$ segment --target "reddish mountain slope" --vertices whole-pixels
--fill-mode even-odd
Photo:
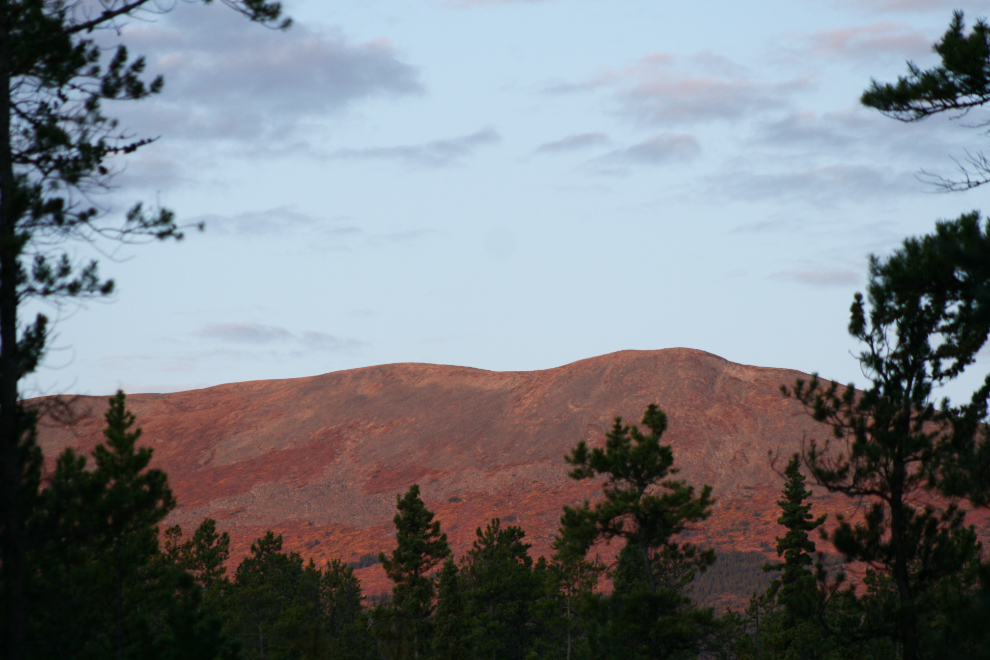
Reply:
[[[776,501],[782,481],[770,466],[767,452],[794,453],[805,437],[825,436],[796,403],[782,397],[777,388],[803,376],[800,372],[738,365],[699,350],[673,349],[657,351],[625,351],[536,372],[491,372],[467,368],[419,364],[396,364],[338,372],[307,378],[239,383],[180,393],[132,395],[127,400],[144,430],[143,442],[155,448],[154,464],[166,470],[180,505],[169,520],[189,529],[208,516],[232,534],[238,558],[266,528],[284,533],[287,547],[317,558],[355,559],[362,554],[391,548],[395,496],[417,482],[459,555],[471,545],[475,528],[494,516],[523,527],[537,554],[547,553],[563,505],[596,497],[598,485],[569,480],[563,456],[582,438],[599,445],[616,414],[637,423],[648,403],[658,403],[670,418],[665,440],[673,446],[681,477],[696,485],[712,484],[718,503],[711,519],[694,533],[694,539],[727,550],[771,550],[778,532]],[[88,451],[101,437],[106,399],[82,396],[71,403],[79,421],[70,426],[46,421],[40,441],[49,460],[69,444]],[[378,565],[358,571],[369,593],[389,588]],[[817,494],[818,511],[851,510],[846,502]]]

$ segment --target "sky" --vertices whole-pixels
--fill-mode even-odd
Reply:
[[[78,260],[96,256],[118,290],[109,300],[41,309],[56,320],[51,351],[23,394],[169,392],[240,381],[299,377],[387,363],[418,362],[501,370],[538,370],[624,349],[696,348],[738,363],[797,369],[846,382],[864,382],[846,328],[853,295],[864,288],[868,255],[888,255],[906,237],[931,232],[936,220],[987,207],[990,186],[962,193],[940,193],[920,172],[953,175],[956,160],[990,146],[971,118],[903,124],[860,106],[857,100],[872,78],[890,82],[906,71],[905,61],[934,65],[931,46],[946,29],[953,9],[963,9],[969,22],[990,12],[990,2],[955,3],[938,0],[716,0],[692,3],[645,0],[285,0],[293,28],[283,32],[259,27],[222,5],[177,1],[170,12],[126,24],[118,38],[166,80],[162,93],[148,100],[106,106],[135,137],[157,137],[154,143],[113,163],[112,189],[95,198],[111,223],[136,201],[171,208],[181,224],[206,224],[180,242],[67,246]],[[948,392],[955,399],[990,366],[986,349],[969,379]]]

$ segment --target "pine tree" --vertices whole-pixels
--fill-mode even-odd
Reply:
[[[641,421],[651,433],[645,434],[635,425],[622,425],[620,417],[607,435],[605,447],[590,449],[582,440],[565,459],[574,467],[569,476],[576,479],[604,476],[603,501],[574,508],[565,506],[559,533],[561,557],[585,557],[595,542],[619,538],[624,544],[615,572],[611,627],[618,632],[612,636],[621,647],[612,653],[653,660],[664,658],[693,657],[716,625],[712,609],[695,608],[684,592],[697,571],[703,571],[715,561],[715,553],[678,540],[689,524],[705,520],[712,510],[711,487],[705,486],[697,497],[693,487],[673,477],[673,453],[669,445],[659,444],[668,422],[664,413],[651,403]]]
[[[537,562],[534,573],[542,579],[542,590],[540,598],[532,606],[539,633],[531,649],[538,658],[562,658],[566,660],[595,657],[591,648],[600,641],[600,597],[594,591],[604,567],[596,562],[571,555],[565,559],[556,551],[549,561],[541,557]],[[555,550],[562,545],[558,536],[553,543]]]
[[[404,496],[397,496],[397,513],[394,518],[397,546],[389,556],[381,552],[379,557],[386,574],[394,584],[391,603],[377,612],[379,628],[388,631],[388,643],[394,655],[416,658],[424,657],[430,648],[431,620],[436,592],[435,578],[432,574],[433,569],[451,554],[446,535],[440,532],[440,523],[433,520],[435,514],[428,510],[420,498],[418,485],[413,484]]]
[[[368,616],[362,604],[362,595],[361,584],[351,567],[335,559],[328,562],[323,572],[320,582],[320,598],[323,621],[322,629],[327,639],[327,650],[326,657],[336,660],[370,660],[373,656],[374,647],[369,628]]]
[[[866,504],[864,519],[855,524],[840,517],[832,538],[835,548],[851,559],[869,563],[890,578],[893,591],[881,625],[906,660],[922,657],[922,629],[938,618],[927,595],[942,581],[954,579],[979,553],[974,530],[964,524],[965,513],[955,502],[941,509],[917,502],[929,493],[986,504],[990,499],[990,432],[987,425],[990,374],[963,405],[934,401],[936,388],[959,377],[971,363],[990,335],[990,284],[986,264],[990,262],[990,227],[981,228],[977,213],[937,225],[935,234],[907,241],[888,259],[871,258],[867,299],[855,294],[848,331],[865,346],[858,358],[870,384],[862,391],[813,378],[783,392],[797,398],[815,419],[830,427],[832,440],[811,443],[802,457],[814,481],[830,490]]]
[[[213,613],[217,613],[220,599],[230,591],[230,583],[226,576],[226,564],[230,554],[230,537],[227,532],[217,533],[215,519],[205,518],[189,539],[182,541],[183,531],[177,524],[165,530],[162,552],[162,561],[191,574],[203,592],[202,597],[205,609]]]
[[[977,21],[970,32],[966,35],[963,11],[955,11],[948,29],[932,49],[941,57],[941,64],[923,71],[912,62],[908,62],[908,75],[900,77],[896,83],[882,83],[872,79],[870,87],[861,95],[861,101],[865,106],[877,109],[886,115],[905,122],[915,122],[937,114],[947,113],[956,118],[964,116],[971,110],[990,103],[990,76],[986,75],[990,67],[990,25],[983,19]],[[966,190],[990,182],[990,161],[983,153],[967,152],[966,165],[960,165],[962,180],[954,180],[935,175],[935,182],[945,190]]]
[[[108,49],[108,35],[120,35],[127,19],[148,11],[168,11],[156,0],[102,0],[96,4],[61,0],[0,0],[0,577],[3,629],[0,633],[0,649],[9,660],[25,660],[29,617],[39,614],[27,609],[28,551],[33,542],[26,533],[35,495],[29,488],[37,448],[33,441],[33,415],[20,403],[20,380],[35,370],[44,353],[50,331],[47,317],[40,313],[30,322],[21,317],[25,306],[41,300],[58,301],[106,296],[113,291],[113,282],[100,278],[96,262],[78,263],[65,243],[134,237],[179,238],[182,233],[172,213],[165,209],[149,213],[138,203],[122,218],[110,218],[90,201],[96,192],[110,187],[112,172],[107,160],[135,151],[153,140],[135,139],[114,119],[103,114],[104,101],[138,101],[162,90],[162,79],[143,80],[144,58],[131,58],[124,45]],[[275,27],[287,27],[278,3],[265,0],[221,0],[253,20]]]

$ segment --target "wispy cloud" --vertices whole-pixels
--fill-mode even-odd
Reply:
[[[406,245],[435,235],[435,230],[423,228],[396,229],[376,232],[366,230],[356,225],[353,218],[342,216],[326,219],[301,212],[290,204],[277,207],[258,211],[249,211],[230,215],[206,214],[183,219],[186,224],[204,224],[207,232],[250,239],[285,237],[296,235],[306,235],[308,247],[323,250],[348,251],[359,248],[378,248],[396,245]]]
[[[448,4],[454,7],[462,8],[466,8],[490,5],[517,4],[534,4],[553,0],[454,0]]]
[[[686,124],[726,120],[737,120],[771,110],[787,107],[789,98],[796,93],[810,88],[812,82],[806,78],[780,83],[766,83],[749,80],[722,79],[713,77],[689,77],[656,76],[641,81],[617,94],[621,112],[641,124],[655,125]]]
[[[549,154],[553,154],[604,146],[608,145],[611,141],[605,133],[599,132],[588,132],[579,134],[569,135],[560,139],[542,144],[536,149],[536,153]]]
[[[666,133],[627,147],[615,150],[588,162],[586,166],[601,174],[616,175],[625,175],[632,166],[661,166],[689,160],[699,155],[701,151],[698,141],[694,135]]]
[[[331,153],[330,158],[345,160],[376,160],[397,161],[414,168],[440,168],[455,165],[472,156],[482,147],[501,142],[501,136],[494,128],[486,127],[468,135],[435,140],[420,144],[356,149],[342,149]]]
[[[927,120],[923,131],[919,125],[893,121],[877,112],[857,106],[837,111],[822,113],[812,111],[794,112],[756,124],[752,137],[748,141],[751,145],[804,153],[808,162],[816,162],[822,158],[832,158],[849,162],[858,158],[875,162],[879,153],[888,154],[890,163],[904,163],[909,170],[916,173],[918,165],[931,168],[944,161],[947,154],[968,148],[971,131],[946,117],[934,117]]]
[[[794,95],[813,87],[813,79],[805,77],[780,82],[766,82],[753,78],[747,69],[710,51],[704,51],[676,66],[678,61],[668,53],[655,53],[641,58],[624,68],[607,68],[585,81],[555,83],[544,88],[545,93],[560,94],[608,90],[620,114],[642,125],[681,125],[734,120],[786,107]]]
[[[292,338],[292,334],[283,328],[252,323],[219,323],[215,324],[209,324],[195,333],[200,337],[228,342],[249,343],[259,344],[284,341]]]
[[[955,0],[840,0],[841,4],[849,5],[862,10],[883,13],[931,12],[938,11],[950,12],[955,9],[959,8],[959,3]],[[990,9],[990,3],[985,0],[973,0],[967,4],[966,10],[973,12],[983,12]]]
[[[818,66],[824,60],[842,60],[854,62],[867,66],[875,66],[879,63],[909,60],[921,60],[931,53],[933,40],[907,23],[884,21],[870,24],[839,29],[819,31],[809,35],[802,33],[789,38],[784,37],[771,53],[772,59],[778,63],[799,65],[806,68],[811,64]]]
[[[911,59],[922,57],[931,51],[932,42],[920,32],[903,23],[882,22],[869,25],[815,33],[809,41],[808,48],[810,54],[842,57],[869,62],[886,55],[891,55]]]
[[[819,207],[833,208],[845,203],[878,200],[891,196],[917,191],[918,181],[909,173],[892,171],[888,168],[851,164],[833,164],[819,167],[773,172],[756,172],[748,170],[732,170],[710,176],[707,180],[709,194],[749,201],[771,199],[799,201]]]
[[[341,338],[328,333],[308,330],[296,334],[284,328],[249,322],[208,324],[194,334],[199,337],[224,343],[266,345],[277,345],[300,348],[312,351],[331,351],[335,352],[350,351],[365,346],[366,342],[351,338]]]
[[[839,287],[847,287],[856,285],[861,283],[863,278],[862,273],[851,269],[837,269],[824,268],[820,269],[796,270],[782,271],[775,273],[771,276],[775,279],[794,281],[803,284],[828,287],[832,286]]]

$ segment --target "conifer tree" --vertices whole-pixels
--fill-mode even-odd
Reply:
[[[223,609],[225,628],[232,638],[241,643],[245,660],[279,660],[298,657],[302,647],[319,631],[320,618],[320,572],[312,562],[306,565],[298,552],[286,553],[282,551],[283,537],[270,531],[251,545],[251,554],[238,565],[229,597],[224,598]]]
[[[397,513],[394,518],[397,546],[389,556],[382,552],[379,557],[386,574],[394,584],[391,604],[377,612],[380,628],[384,623],[391,639],[389,644],[396,655],[411,657],[417,659],[425,656],[430,648],[432,627],[431,622],[436,592],[435,576],[431,573],[436,566],[450,555],[446,534],[440,532],[440,522],[433,520],[435,514],[428,510],[419,495],[419,487],[414,483],[404,496],[397,496]]]
[[[802,458],[813,479],[829,490],[866,503],[865,517],[855,524],[840,518],[832,538],[836,549],[851,559],[871,564],[892,581],[888,609],[880,623],[905,660],[915,660],[923,656],[923,628],[938,618],[927,595],[941,582],[959,574],[979,554],[974,531],[964,524],[964,511],[955,503],[941,508],[917,502],[927,492],[983,504],[990,502],[990,432],[986,423],[990,398],[990,374],[963,405],[935,401],[936,388],[959,377],[971,363],[990,335],[990,288],[985,257],[990,254],[990,227],[982,228],[977,213],[937,225],[935,234],[907,241],[888,259],[871,258],[866,301],[859,293],[852,304],[849,332],[865,346],[858,359],[870,382],[863,391],[819,380],[817,376],[782,390],[798,399],[815,418],[830,427],[832,440],[810,443]]]
[[[462,562],[462,587],[468,634],[468,642],[472,657],[493,660],[522,660],[526,655],[536,632],[531,609],[540,595],[541,577],[534,572],[533,560],[528,553],[530,545],[524,542],[524,531],[518,526],[501,527],[500,519],[494,518],[485,528],[476,530],[476,539]]]
[[[777,537],[776,556],[785,558],[783,562],[766,563],[762,569],[766,571],[781,571],[781,575],[770,582],[765,593],[753,596],[746,612],[751,633],[736,646],[742,657],[761,657],[767,660],[800,660],[804,658],[825,658],[828,651],[835,647],[835,640],[830,638],[824,622],[825,599],[812,568],[816,545],[807,535],[824,524],[826,516],[814,518],[811,513],[811,505],[805,501],[812,495],[805,485],[805,478],[800,469],[800,459],[796,455],[789,459],[784,475],[787,480],[782,491],[783,498],[777,501],[782,513],[777,522],[788,531],[781,537]]]
[[[461,576],[453,559],[448,557],[441,569],[438,582],[438,601],[434,616],[434,633],[432,641],[433,657],[437,660],[467,660],[471,657],[468,647],[468,630],[470,622],[467,616]]]
[[[115,658],[150,657],[152,646],[163,658],[197,648],[193,658],[226,657],[231,650],[215,624],[202,612],[200,595],[189,574],[172,563],[161,560],[157,526],[176,504],[163,471],[148,468],[153,450],[136,446],[142,432],[133,428],[135,416],[126,409],[123,392],[111,398],[106,415],[105,441],[94,448],[95,467],[88,471],[85,458],[68,449],[59,456],[49,485],[39,493],[27,530],[36,543],[28,557],[31,568],[27,607],[33,612],[27,640],[31,658]]]
[[[641,421],[650,433],[643,433],[636,425],[623,425],[619,417],[606,437],[605,448],[590,448],[582,440],[565,459],[573,468],[569,475],[576,479],[604,476],[603,500],[593,506],[587,501],[580,507],[564,507],[560,532],[560,551],[563,557],[584,557],[595,542],[619,538],[624,544],[614,576],[616,588],[611,626],[618,632],[612,636],[620,646],[611,653],[652,660],[695,656],[716,624],[712,609],[695,608],[684,591],[697,571],[703,571],[715,561],[714,550],[704,550],[677,538],[691,524],[708,518],[713,502],[709,485],[697,496],[692,486],[674,478],[672,447],[659,443],[668,423],[665,414],[651,403]]]
[[[95,193],[109,187],[113,171],[107,160],[137,150],[154,140],[132,138],[116,120],[104,114],[104,101],[138,101],[162,90],[162,79],[143,80],[144,58],[132,58],[124,46],[108,47],[108,35],[120,34],[129,17],[168,10],[167,6],[154,0],[102,0],[96,3],[59,0],[0,0],[0,590],[3,628],[0,632],[0,650],[11,660],[26,659],[28,619],[35,614],[27,608],[28,553],[31,542],[26,529],[35,493],[28,489],[37,448],[33,443],[33,414],[21,405],[20,381],[35,370],[44,353],[50,330],[46,315],[22,318],[24,307],[39,299],[59,301],[105,296],[113,291],[113,281],[101,279],[95,262],[77,263],[66,241],[126,240],[131,237],[178,238],[182,233],[171,211],[148,212],[139,203],[122,217],[110,217],[91,201]],[[281,5],[267,0],[220,0],[258,23],[285,28],[289,23],[280,19]]]
[[[597,562],[574,556],[563,557],[556,551],[549,561],[542,557],[538,560],[535,573],[542,578],[542,594],[534,606],[537,628],[541,631],[532,648],[538,658],[562,658],[566,660],[594,657],[592,648],[600,639],[600,597],[594,591],[604,567]],[[562,545],[558,535],[553,544],[555,551]]]
[[[942,113],[948,113],[955,118],[965,116],[973,109],[990,103],[990,27],[984,19],[977,20],[970,32],[966,34],[963,11],[955,11],[947,31],[932,47],[941,60],[940,64],[930,69],[922,70],[912,62],[907,62],[908,74],[898,78],[897,83],[882,83],[872,79],[870,87],[861,95],[861,103],[900,121],[914,122]],[[960,163],[961,180],[954,180],[935,175],[935,182],[944,190],[964,190],[990,183],[990,162],[985,154],[968,150],[965,164]],[[976,126],[986,126],[985,122],[977,122]]]
[[[805,478],[800,469],[800,458],[794,455],[788,462],[784,475],[787,479],[783,492],[783,499],[777,501],[782,513],[777,522],[788,530],[783,537],[777,537],[776,555],[785,557],[783,562],[766,564],[764,570],[781,571],[780,577],[776,579],[773,588],[778,603],[783,606],[789,617],[796,621],[808,619],[815,616],[819,598],[815,575],[811,569],[816,546],[808,535],[824,523],[826,515],[815,518],[811,515],[811,505],[805,501],[812,495],[805,485]]]
[[[352,567],[335,559],[328,562],[323,572],[320,582],[320,599],[322,619],[321,632],[326,638],[326,657],[336,660],[369,660],[374,657],[374,647],[369,628],[368,616],[362,604],[361,584]]]

